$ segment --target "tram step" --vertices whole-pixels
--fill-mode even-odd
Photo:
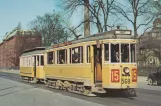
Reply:
[[[106,91],[101,87],[92,87],[92,92],[99,93],[106,93]]]
[[[102,87],[102,83],[97,83],[96,82],[95,87]]]

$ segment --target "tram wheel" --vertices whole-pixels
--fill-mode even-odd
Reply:
[[[153,80],[150,78],[148,78],[148,85],[153,85]]]
[[[137,96],[135,89],[128,89],[128,96],[132,97],[130,96],[135,97]]]
[[[39,83],[37,84],[41,83],[41,80],[40,79],[37,79],[36,83]]]

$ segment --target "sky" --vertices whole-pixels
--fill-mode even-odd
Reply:
[[[28,23],[36,18],[37,15],[43,15],[47,12],[51,12],[55,9],[56,9],[55,1],[58,1],[56,0],[0,0],[0,32],[0,41],[6,33],[6,32],[10,32],[12,30],[17,26],[20,21],[23,29],[27,29],[28,27]]]
[[[58,6],[60,5],[58,5],[60,1],[58,0],[0,0],[0,43],[4,37],[6,33],[11,31],[17,26],[20,21],[21,23],[22,29],[27,30],[25,29],[29,29],[29,22],[30,22],[35,19],[36,19],[36,16],[42,16],[46,13],[51,13],[54,9],[57,13],[64,14],[65,14],[65,11],[61,11],[60,8],[60,7],[64,5]],[[66,19],[66,20],[68,24],[77,26],[80,22],[83,17],[83,9],[78,9],[70,19]],[[127,21],[123,23],[124,25],[130,27],[127,29],[132,29],[132,25],[128,22]],[[81,31],[77,31],[77,33],[83,34],[83,32]]]

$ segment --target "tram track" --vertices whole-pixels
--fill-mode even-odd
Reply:
[[[45,86],[43,85],[45,84],[37,84],[29,83],[21,81],[19,75],[17,74],[10,73],[0,72],[0,77],[3,78],[14,81],[21,83],[30,85],[34,87],[36,87],[42,89],[53,91],[53,92],[62,94],[62,95],[76,98],[89,101],[91,102],[98,103],[103,105],[118,106],[161,106],[161,92],[159,91],[146,90],[140,89],[136,89],[138,96],[136,97],[126,97],[126,96],[122,94],[118,95],[106,95],[98,97],[87,97],[82,95],[71,93],[66,91],[60,90],[49,88]]]

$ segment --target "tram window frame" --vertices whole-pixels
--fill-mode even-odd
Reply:
[[[118,43],[115,44],[113,43],[112,42],[110,46],[112,47],[110,47],[111,49],[110,53],[111,51],[110,55],[111,54],[110,58],[111,57],[110,61],[112,62],[110,63],[120,63],[120,57],[121,59],[120,54],[120,44]],[[115,48],[111,46],[117,46],[119,47],[115,47]],[[117,58],[119,58],[118,62],[117,59]],[[118,52],[117,54],[116,56],[116,52]],[[117,56],[119,57],[116,57]]]
[[[62,50],[58,50],[57,53],[57,64],[67,64],[67,49],[60,49]],[[62,57],[62,61],[60,61],[60,53]]]
[[[86,49],[87,49],[86,52],[86,57],[87,55],[86,59],[87,63],[91,63],[90,58],[90,46],[87,46]]]
[[[110,61],[110,54],[109,51],[110,53],[109,47],[109,43],[105,43],[104,46],[104,62],[106,63]],[[106,49],[108,49],[108,54],[106,53]],[[107,61],[106,58],[107,56],[108,56]],[[107,55],[106,55],[106,54],[107,54]]]
[[[136,44],[130,44],[130,53],[131,59],[131,63],[136,63]],[[134,49],[133,50],[134,50],[134,54],[132,55],[132,45],[134,45]],[[134,56],[134,57],[133,58],[133,56]]]
[[[44,56],[42,55],[40,55],[40,65],[43,66],[44,64]]]
[[[47,52],[47,64],[55,64],[55,60],[54,62],[55,59],[54,56],[55,52],[51,51],[52,52]]]
[[[124,63],[129,63],[130,61],[130,47],[129,43],[121,43],[121,62]],[[125,44],[128,48],[127,50],[125,46]],[[123,49],[123,45],[124,47],[124,49]],[[124,50],[125,50],[126,51],[122,51]],[[123,54],[123,52],[124,52],[124,53]]]
[[[78,64],[83,63],[83,46],[80,46],[76,47],[70,48],[70,63],[73,64]],[[74,59],[77,60],[78,61],[74,61]],[[75,59],[75,58],[76,58],[77,59]]]

